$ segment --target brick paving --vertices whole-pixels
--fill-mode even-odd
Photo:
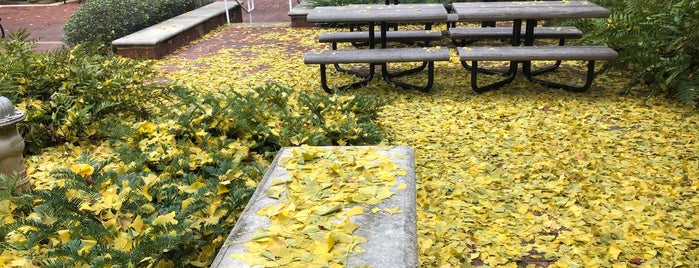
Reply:
[[[39,41],[36,45],[36,49],[40,51],[54,49],[61,47],[64,33],[62,28],[72,14],[76,12],[85,1],[79,4],[77,0],[73,0],[66,3],[58,2],[53,4],[31,5],[0,5],[0,22],[7,33],[16,31],[22,28],[26,29],[31,33],[30,37]],[[288,15],[289,7],[288,1],[280,0],[254,0],[254,9],[250,15],[243,11],[243,23],[253,23],[251,24],[276,22],[285,23],[290,23],[290,19]],[[247,9],[248,4],[245,0],[239,0]],[[293,5],[297,4],[296,0],[292,0]],[[230,0],[229,3],[235,3],[235,0]]]

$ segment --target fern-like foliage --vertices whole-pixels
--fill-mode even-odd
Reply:
[[[610,18],[605,21],[578,21],[576,25],[589,34],[585,39],[590,42],[607,44],[619,52],[619,58],[610,65],[615,68],[629,74],[629,84],[621,91],[625,93],[635,89],[647,89],[649,95],[664,94],[671,96],[688,105],[698,106],[697,90],[699,66],[699,17],[699,2],[694,0],[676,0],[672,1],[658,0],[637,1],[633,0],[595,0],[597,4],[609,8],[611,12]]]

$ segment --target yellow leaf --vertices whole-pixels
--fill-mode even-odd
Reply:
[[[364,213],[365,206],[353,206],[347,213],[347,218],[352,217],[356,215],[360,215]]]
[[[89,176],[93,174],[94,170],[94,169],[91,165],[82,163],[83,164],[75,164],[70,167],[71,171],[76,174],[84,178]]]
[[[264,192],[267,197],[275,199],[279,199],[281,194],[285,189],[285,187],[281,186],[273,186],[264,191]]]
[[[321,216],[325,216],[339,211],[342,209],[342,205],[341,204],[337,204],[329,207],[327,206],[322,206],[318,208],[317,214]]]
[[[282,249],[286,249],[287,245],[286,241],[276,236],[271,236],[268,242],[267,247],[266,249],[270,252],[276,256],[279,256],[279,254]]]
[[[131,226],[136,232],[140,233],[143,229],[143,223],[142,219],[140,215],[138,215],[133,221],[131,225]]]
[[[338,229],[346,233],[350,234],[356,230],[360,226],[350,222],[349,218],[348,217],[347,219],[337,226],[336,225],[336,229]]]
[[[127,252],[131,250],[132,246],[132,239],[128,237],[127,233],[121,232],[120,232],[117,237],[114,241],[114,248],[118,250],[125,251]]]
[[[621,262],[617,263],[614,263],[612,266],[612,268],[625,268],[627,267],[627,263],[625,262]]]
[[[175,218],[174,220],[175,215],[176,215],[174,211],[164,215],[160,215],[151,223],[154,225],[160,225],[177,224],[178,222]]]
[[[398,214],[402,213],[402,211],[399,207],[396,207],[392,208],[386,208],[383,210],[391,214]]]
[[[68,230],[58,230],[57,232],[59,236],[61,243],[65,243],[69,241],[71,237],[71,232]]]
[[[622,250],[617,244],[614,243],[609,247],[608,252],[609,256],[614,260],[617,260]]]
[[[334,246],[335,244],[335,240],[334,236],[332,232],[329,232],[326,240],[326,244],[325,244],[327,248],[327,252],[330,252]]]
[[[217,193],[215,194],[219,195],[219,196],[229,192],[229,189],[223,184],[219,183],[217,189]]]

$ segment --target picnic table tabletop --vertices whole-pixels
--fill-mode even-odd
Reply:
[[[605,18],[610,15],[610,11],[605,8],[588,1],[513,1],[509,2],[463,2],[453,3],[453,8],[458,15],[460,21],[507,20],[547,19],[582,18]]]
[[[310,11],[307,17],[307,22],[325,23],[340,22],[345,23],[384,22],[435,22],[446,21],[447,17],[447,9],[441,4],[398,4],[394,5],[374,4],[354,4],[345,6],[333,6],[317,7]]]

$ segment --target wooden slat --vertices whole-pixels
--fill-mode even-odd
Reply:
[[[412,31],[388,31],[386,34],[387,41],[417,41],[440,40],[442,36],[441,32],[418,30]],[[363,31],[365,32],[337,32],[321,33],[319,37],[319,42],[323,43],[334,42],[364,42],[369,40],[369,32]],[[375,36],[377,40],[380,35],[380,31],[375,31]]]
[[[445,8],[442,4],[407,4],[391,5],[363,4],[361,5],[335,6],[317,7],[310,11],[306,18],[308,22],[319,23],[345,23],[378,22],[383,21],[390,22],[437,22],[446,21],[447,17],[447,12]]]
[[[448,48],[440,48],[432,47],[430,48],[400,48],[378,49],[363,49],[341,50],[310,51],[305,54],[304,59],[304,64],[323,64],[346,63],[374,63],[397,62],[411,62],[434,61],[448,61],[450,57]]]
[[[512,37],[512,27],[487,27],[485,28],[450,28],[449,31],[450,38],[458,40],[463,39],[487,39],[508,38]],[[574,39],[581,38],[583,33],[575,27],[534,27],[534,38],[557,39]],[[525,33],[525,29],[521,29],[522,37]]]
[[[536,19],[552,19],[575,18],[607,18],[611,12],[607,9],[587,1],[521,1],[519,2],[487,2],[479,3],[475,2],[461,3],[454,3],[453,7],[455,11],[459,16],[459,21],[496,21]]]
[[[518,61],[541,60],[610,60],[617,57],[617,52],[605,46],[555,46],[533,47],[515,47],[508,46],[504,47],[458,47],[457,50],[461,61]]]

